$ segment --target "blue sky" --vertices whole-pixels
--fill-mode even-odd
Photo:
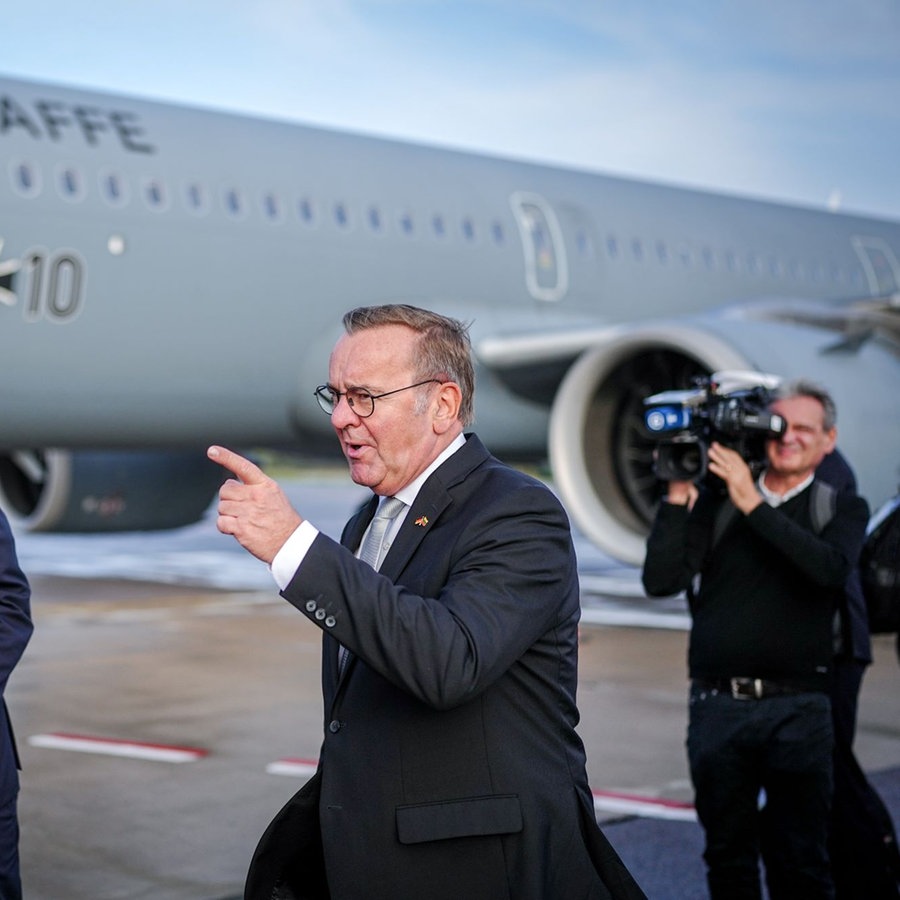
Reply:
[[[839,200],[844,210],[900,218],[900,2],[893,0],[373,0],[16,0],[4,9],[1,73],[329,126],[629,176],[819,206]]]

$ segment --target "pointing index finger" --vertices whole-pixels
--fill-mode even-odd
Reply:
[[[224,447],[214,445],[208,448],[207,454],[209,459],[221,465],[237,477],[245,484],[256,484],[265,481],[266,477],[260,468],[244,457]]]

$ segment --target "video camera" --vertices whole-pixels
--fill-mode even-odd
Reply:
[[[781,379],[777,376],[747,371],[722,371],[707,377],[697,377],[694,389],[665,391],[645,399],[645,426],[650,435],[660,441],[655,455],[654,472],[659,479],[666,481],[699,481],[707,475],[708,447],[713,440],[737,451],[754,472],[761,470],[766,460],[765,440],[781,436],[786,431],[783,417],[768,412],[767,408]]]

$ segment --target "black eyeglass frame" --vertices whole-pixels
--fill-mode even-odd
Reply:
[[[432,383],[444,383],[439,379],[431,378],[400,388],[374,395],[362,389],[355,389],[343,392],[338,391],[326,383],[316,387],[314,392],[318,405],[327,415],[331,416],[338,405],[341,397],[346,397],[351,410],[360,418],[367,418],[374,414],[376,400],[417,387]],[[349,395],[351,393],[365,395],[371,403],[371,411],[367,413],[362,413],[356,409],[353,401]],[[323,392],[328,391],[327,395]]]

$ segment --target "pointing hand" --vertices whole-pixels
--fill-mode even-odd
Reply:
[[[224,483],[219,492],[217,528],[221,533],[231,535],[254,556],[270,565],[281,546],[304,520],[291,506],[280,486],[251,461],[223,447],[211,446],[207,452],[208,457],[231,472],[238,480],[230,479]]]

